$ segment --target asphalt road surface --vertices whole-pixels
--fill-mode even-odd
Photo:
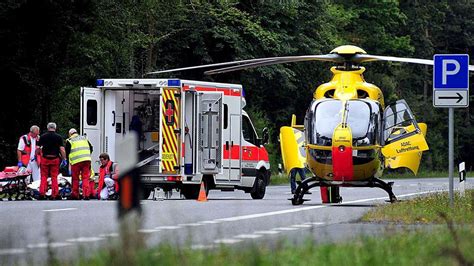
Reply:
[[[379,204],[387,204],[388,196],[385,191],[377,188],[341,188],[342,204],[321,204],[319,188],[312,189],[312,194],[304,197],[311,200],[299,206],[292,206],[290,200],[289,185],[284,186],[269,186],[264,200],[252,200],[249,194],[239,191],[230,192],[210,191],[207,202],[199,202],[192,200],[182,200],[176,191],[169,200],[145,200],[141,202],[143,217],[141,228],[138,233],[143,234],[149,246],[164,242],[198,249],[215,247],[223,244],[239,246],[254,243],[271,245],[282,239],[295,243],[311,238],[318,242],[337,241],[350,238],[362,234],[375,234],[386,231],[385,225],[356,223],[358,219],[371,208]],[[117,201],[2,201],[0,209],[0,264],[45,264],[49,253],[60,259],[71,260],[75,257],[116,243],[118,235]],[[448,178],[395,180],[394,191],[399,200],[438,191],[448,191]]]

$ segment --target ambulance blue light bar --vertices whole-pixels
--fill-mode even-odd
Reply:
[[[96,83],[97,87],[105,86],[104,85],[104,80],[102,79],[97,79]]]
[[[180,82],[179,78],[178,80],[169,79],[168,82],[168,86],[171,87],[176,87],[174,86],[178,87],[180,86]]]

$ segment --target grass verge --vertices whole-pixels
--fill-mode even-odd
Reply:
[[[296,246],[282,240],[278,244],[270,246],[258,241],[246,246],[221,246],[212,249],[196,250],[188,247],[165,244],[150,249],[138,250],[133,258],[127,258],[128,262],[134,265],[307,265],[437,265],[474,265],[474,230],[473,209],[474,191],[466,191],[466,197],[455,196],[456,206],[450,209],[447,193],[441,193],[383,206],[368,214],[364,217],[364,221],[388,221],[408,223],[443,223],[447,225],[435,228],[422,229],[395,234],[389,228],[384,235],[376,237],[361,237],[341,243],[317,244],[309,238],[304,245]],[[124,254],[119,247],[101,251],[91,258],[83,258],[71,264],[82,265],[117,265],[122,261],[120,257]],[[454,226],[454,223],[465,224],[462,226]]]
[[[371,237],[365,237],[346,243],[318,245],[311,241],[307,241],[304,245],[297,247],[283,243],[273,248],[254,244],[246,247],[233,247],[223,246],[210,250],[196,250],[168,245],[161,245],[155,248],[138,252],[132,263],[136,265],[365,265],[458,265],[463,264],[470,265],[474,260],[474,240],[474,230],[470,228],[464,228],[457,231],[458,235],[463,237],[455,239],[448,229],[438,230],[430,235],[423,232],[417,232],[389,235],[377,238]],[[89,259],[84,259],[72,264],[81,265],[117,265],[117,259],[110,256],[118,253],[102,252]]]
[[[447,192],[438,193],[427,196],[421,196],[411,200],[403,201],[388,205],[384,205],[369,212],[363,216],[362,221],[383,222],[393,222],[410,224],[419,223],[445,223],[445,219],[439,214],[444,214],[456,223],[474,223],[474,190],[467,190],[464,197],[461,197],[456,191],[454,194],[454,207],[449,207],[449,196]]]

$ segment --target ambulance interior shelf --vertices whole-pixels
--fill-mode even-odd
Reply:
[[[133,98],[133,105],[134,115],[138,116],[141,122],[143,131],[139,141],[139,162],[137,165],[140,167],[145,165],[159,158],[159,140],[160,116],[160,94],[156,91],[150,90],[152,91],[138,92],[134,91]]]

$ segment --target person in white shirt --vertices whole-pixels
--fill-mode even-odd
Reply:
[[[32,125],[29,133],[21,136],[18,143],[17,151],[18,163],[18,167],[26,167],[32,173],[32,177],[33,181],[40,180],[40,169],[39,167],[40,163],[39,161],[40,157],[37,152],[38,148],[37,143],[39,139],[39,135],[40,131],[39,127],[35,125]],[[30,180],[27,180],[28,184]]]

